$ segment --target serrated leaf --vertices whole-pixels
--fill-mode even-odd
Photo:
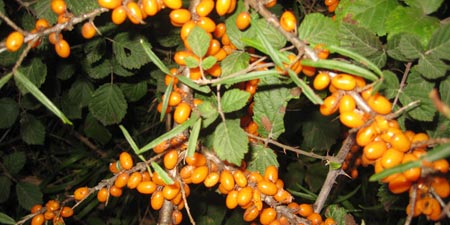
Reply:
[[[30,63],[28,65],[20,67],[19,70],[22,73],[27,77],[29,81],[33,83],[35,86],[39,88],[45,81],[47,73],[47,66],[43,63],[39,57],[34,57]],[[29,92],[28,91],[26,87],[19,82],[17,85],[22,94],[24,95]]]
[[[408,84],[400,95],[400,101],[404,106],[414,101],[420,100],[419,106],[412,109],[408,111],[408,115],[417,120],[422,121],[432,121],[435,113],[436,109],[430,98],[428,96],[430,92],[433,88],[434,84],[424,79],[415,71],[413,66],[412,72],[408,75],[407,84]]]
[[[254,23],[256,23],[260,29],[262,34],[266,37],[268,41],[275,49],[279,49],[283,48],[286,44],[286,40],[285,36],[280,33],[276,28],[269,24],[268,24],[266,19],[262,18],[261,19],[255,20]]]
[[[27,210],[29,210],[33,205],[37,204],[41,204],[43,200],[43,195],[40,189],[37,185],[30,183],[24,182],[20,182],[16,184],[16,192],[18,200],[19,203],[21,207]]]
[[[423,52],[423,47],[418,36],[414,34],[410,33],[401,33],[393,36],[389,39],[387,47],[388,49],[387,51],[389,55],[395,59],[402,61],[411,61],[418,58]]]
[[[229,55],[224,59],[223,59],[221,63],[222,71],[222,76],[220,77],[225,77],[229,75],[242,70],[248,67],[250,59],[250,55],[246,52],[242,51],[235,51]]]
[[[74,15],[79,15],[87,13],[99,8],[99,6],[97,2],[89,0],[66,0],[67,4],[67,6]]]
[[[385,97],[389,99],[390,99],[396,96],[398,92],[399,86],[399,81],[397,75],[390,71],[386,70],[384,71],[383,72],[384,76],[384,80],[380,88],[383,92]]]
[[[32,4],[32,9],[36,12],[36,16],[39,18],[44,18],[48,20],[50,24],[52,24],[56,23],[57,19],[57,15],[51,10],[50,5],[47,1],[36,1],[35,4]]]
[[[209,69],[215,64],[216,64],[217,60],[217,58],[213,56],[210,56],[206,57],[206,58],[202,60],[201,66],[204,70],[208,70]]]
[[[450,60],[450,50],[449,52],[450,46],[450,23],[442,25],[436,32],[434,32],[431,38],[429,43],[427,52],[434,55],[439,58],[443,59]]]
[[[268,166],[273,165],[277,167],[279,166],[279,164],[277,160],[277,156],[272,149],[264,147],[262,144],[252,144],[251,147],[251,159],[248,168],[251,171],[258,171],[261,173],[259,174],[264,174],[265,170]]]
[[[18,151],[4,156],[3,159],[3,163],[8,172],[12,175],[17,175],[24,166],[26,161],[26,157],[25,153],[21,151]]]
[[[336,11],[336,20],[339,21],[343,20],[344,22],[355,24],[359,26],[364,27],[370,30],[380,36],[384,36],[386,33],[385,22],[388,15],[400,4],[396,1],[388,0],[360,0],[358,1],[344,0],[339,3],[339,7]]]
[[[187,38],[187,41],[193,53],[197,56],[201,58],[205,55],[209,47],[209,44],[211,40],[210,36],[208,36],[207,32],[202,28],[199,26],[194,26],[194,27],[189,34]]]
[[[112,136],[112,135],[108,129],[101,124],[93,117],[91,113],[89,113],[86,117],[84,122],[83,129],[84,134],[88,137],[93,139],[98,142],[102,144],[106,144],[107,143],[111,140]]]
[[[329,150],[336,142],[336,138],[340,132],[340,126],[338,121],[331,117],[325,117],[321,115],[319,111],[315,111],[307,116],[303,124],[302,129],[303,141],[301,145],[302,149],[313,149],[314,151]]]
[[[115,36],[113,42],[113,52],[119,64],[128,69],[137,69],[149,62],[150,62],[150,59],[142,47],[141,42],[147,42],[143,37],[132,34],[132,32],[123,32],[125,33],[120,33]]]
[[[400,33],[412,33],[418,35],[423,46],[427,46],[432,34],[439,26],[439,18],[427,16],[422,13],[421,9],[408,7],[399,6],[393,10],[387,18],[385,23],[386,29],[388,33],[388,41],[394,35]]]
[[[129,70],[123,67],[119,64],[115,58],[113,58],[112,60],[111,58],[112,69],[114,73],[115,74],[119,76],[125,77],[129,77],[135,75],[135,72]]]
[[[85,79],[77,79],[72,85],[70,89],[69,90],[68,97],[71,101],[72,102],[76,103],[79,108],[82,108],[88,105],[92,95],[94,91],[94,86],[89,80]]]
[[[248,150],[248,140],[247,136],[242,128],[240,127],[239,120],[227,120],[220,123],[216,128],[214,132],[215,137],[213,142],[214,150],[220,159],[225,160],[236,165],[240,166],[245,154]]]
[[[21,126],[20,129],[21,137],[24,142],[28,144],[40,145],[44,144],[45,136],[45,126],[37,119],[33,116],[32,116],[28,114],[27,115],[23,115],[20,121]]]
[[[151,162],[151,165],[152,167],[161,178],[162,179],[164,183],[169,185],[174,184],[174,181],[160,165],[155,162]]]
[[[316,44],[321,43],[327,45],[339,45],[336,35],[338,32],[338,28],[337,23],[333,21],[330,17],[326,17],[320,13],[313,13],[306,15],[298,30],[299,38],[308,42]]]
[[[96,62],[92,64],[91,64],[86,61],[82,61],[82,67],[85,72],[89,75],[89,77],[96,79],[101,79],[111,75],[113,71],[113,67],[110,60],[108,59],[103,59],[101,60]]]
[[[11,181],[8,177],[2,175],[1,177],[0,175],[0,203],[6,202],[9,199],[12,182]],[[1,224],[1,220],[0,222]]]
[[[334,221],[338,221],[336,225],[346,225],[346,221],[348,220],[344,219],[349,215],[347,211],[344,207],[340,207],[339,205],[335,204],[331,205],[326,208],[325,214],[327,218],[331,218],[330,217],[334,219]]]
[[[432,79],[437,79],[442,77],[445,76],[447,71],[448,67],[444,62],[433,55],[421,55],[421,56],[418,63],[416,67],[417,71],[421,73],[425,78]]]
[[[444,0],[430,0],[426,1],[418,0],[404,0],[405,3],[410,6],[413,7],[422,9],[423,13],[425,14],[429,14],[435,12],[441,5],[443,1]]]
[[[167,74],[170,74],[170,71],[165,65],[157,56],[151,49],[151,44],[143,39],[142,40],[141,38],[140,43],[144,51],[150,60],[163,72]]]
[[[70,98],[68,92],[64,92],[66,93],[63,93],[60,104],[61,109],[68,118],[73,119],[78,119],[82,118],[82,107],[79,106],[79,102],[76,101]]]
[[[5,214],[1,212],[0,213],[0,223],[5,224],[9,224],[7,225],[12,224],[10,225],[15,224],[16,224],[16,221],[12,218]]]
[[[123,83],[119,84],[119,86],[122,90],[126,98],[131,102],[135,102],[139,100],[146,95],[148,90],[147,83],[146,81],[141,81],[143,82],[135,83]]]
[[[61,80],[67,80],[69,79],[75,74],[76,70],[76,64],[74,63],[70,63],[63,61],[65,62],[59,62],[56,67],[56,77]]]
[[[185,62],[187,67],[190,68],[195,68],[199,66],[199,61],[195,58],[193,56],[189,56],[185,58]]]
[[[213,105],[211,102],[207,101],[203,101],[197,108],[199,111],[202,118],[204,118],[203,123],[202,122],[204,128],[208,126],[216,120],[219,115],[217,107],[213,106]]]
[[[101,86],[94,92],[92,97],[89,103],[89,110],[93,115],[97,119],[104,125],[108,125],[120,123],[126,113],[127,107],[127,103],[125,98],[120,88],[117,85],[108,83]]]
[[[247,103],[250,96],[248,92],[237,89],[230,89],[232,90],[227,90],[222,97],[221,101],[222,111],[225,113],[236,111],[244,107]]]
[[[233,15],[229,16],[225,21],[226,29],[226,33],[228,36],[230,40],[237,49],[242,50],[245,48],[245,45],[242,41],[241,42],[242,38],[247,38],[251,39],[255,38],[255,30],[251,25],[250,28],[243,31],[237,28],[236,24],[236,20],[237,16],[240,12],[244,10],[244,5],[242,1],[238,1],[238,5]]]
[[[254,111],[253,120],[257,123],[258,127],[258,132],[261,137],[270,137],[276,140],[280,134],[281,134],[285,131],[283,118],[285,114],[287,103],[292,97],[290,93],[290,89],[286,87],[283,87],[281,82],[279,79],[272,77],[267,77],[260,80],[260,83],[258,85],[260,88],[254,96]],[[273,86],[277,86],[279,88],[270,88],[264,89],[263,86],[269,87]]]
[[[87,63],[92,64],[97,62],[102,59],[105,53],[105,40],[101,38],[98,38],[88,42],[83,46],[84,58],[85,59]]]
[[[440,82],[439,88],[439,92],[442,103],[443,101],[446,105],[450,106],[450,91],[447,90],[450,90],[450,76],[447,76],[445,79]]]
[[[12,126],[15,122],[16,121],[19,114],[19,106],[16,101],[10,98],[1,98],[0,101],[0,112],[2,112],[2,116],[0,118],[0,129],[8,128]]]

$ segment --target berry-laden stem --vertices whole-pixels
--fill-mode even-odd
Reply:
[[[171,218],[172,220],[172,214],[174,205],[169,201],[168,200],[164,200],[164,203],[162,207],[159,212],[158,224],[163,225],[167,225],[172,224]]]
[[[314,211],[318,213],[322,210],[332,188],[335,183],[336,179],[339,175],[342,175],[346,173],[342,170],[342,168],[337,169],[333,169],[330,167],[328,173],[321,190],[314,204],[313,203],[314,209]],[[351,132],[344,141],[336,157],[337,161],[337,163],[343,163],[352,146],[355,144],[355,132]]]

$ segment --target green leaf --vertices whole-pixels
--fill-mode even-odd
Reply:
[[[119,64],[128,69],[137,69],[149,62],[150,62],[150,58],[146,56],[148,56],[146,52],[142,47],[141,43],[145,43],[147,42],[143,37],[132,34],[132,32],[123,32],[125,33],[120,33],[115,36],[113,42],[113,52]]]
[[[112,135],[108,129],[106,128],[101,124],[93,117],[91,113],[89,113],[86,117],[83,127],[83,131],[86,136],[95,140],[102,144],[106,144],[107,143],[111,140],[112,136]]]
[[[382,90],[386,98],[390,99],[394,98],[397,94],[399,89],[399,81],[397,75],[390,71],[386,70],[383,71],[384,76],[384,80],[381,85],[380,90]]]
[[[114,57],[111,61],[113,73],[119,76],[125,77],[129,77],[135,75],[136,73],[125,68],[119,64],[115,58]]]
[[[205,70],[209,69],[216,64],[217,60],[216,57],[212,56],[210,56],[206,57],[206,58],[202,60],[201,67]],[[223,77],[223,72],[222,75]]]
[[[189,34],[187,38],[187,41],[193,53],[197,56],[201,58],[205,55],[209,47],[209,44],[211,40],[210,36],[208,36],[207,32],[202,28],[199,26],[194,26],[194,27]]]
[[[108,125],[120,123],[126,113],[127,109],[127,103],[125,98],[120,88],[117,85],[108,83],[101,86],[94,92],[92,97],[89,103],[89,110],[93,115],[97,119],[105,125]]]
[[[435,56],[433,55],[421,55],[421,56],[418,63],[416,68],[418,72],[422,74],[425,78],[430,79],[437,79],[442,77],[445,76],[447,71],[448,67],[444,62]]]
[[[282,85],[281,81],[279,79],[272,77],[267,77],[260,80],[258,85],[260,89],[256,93],[254,96],[254,111],[253,120],[257,123],[258,127],[258,132],[261,137],[270,137],[275,140],[285,131],[284,124],[284,117],[286,109],[287,102],[293,97],[290,92],[290,89]],[[279,88],[263,88],[266,87],[272,87],[276,86]]]
[[[11,225],[16,224],[16,221],[12,218],[5,214],[1,212],[0,213],[0,223],[5,224]]]
[[[135,153],[139,151],[139,148],[135,142],[132,137],[123,125],[119,125],[119,127],[121,130],[125,138]]]
[[[269,24],[268,23],[266,19],[262,18],[254,21],[258,26],[258,27],[263,35],[267,38],[268,42],[276,49],[280,49],[284,47],[285,47],[287,41],[284,35],[279,32],[275,27]]]
[[[378,77],[372,72],[359,66],[342,61],[332,60],[328,60],[320,59],[316,61],[315,61],[308,59],[303,59],[301,63],[303,64],[301,65],[311,66],[319,68],[322,68],[329,69],[351,74],[362,77],[369,80],[374,81],[378,79]]]
[[[160,70],[166,74],[171,74],[170,71],[165,65],[156,55],[151,49],[151,47],[150,43],[149,43],[143,39],[142,40],[141,38],[140,43],[145,53],[148,57]]]
[[[241,82],[257,79],[261,79],[267,77],[273,77],[277,78],[280,77],[279,73],[274,69],[270,69],[272,70],[256,71],[236,76],[232,76],[222,77],[219,81],[214,83],[215,84],[221,84],[230,85],[235,84]]]
[[[72,101],[70,102],[76,103],[79,108],[82,108],[88,105],[94,91],[94,86],[89,80],[85,79],[77,79],[74,83],[73,81],[71,88],[69,89],[68,98]]]
[[[40,189],[37,185],[31,183],[25,182],[20,182],[16,184],[16,190],[18,201],[21,207],[27,210],[29,210],[33,205],[37,204],[41,204],[43,200],[43,195]]]
[[[407,84],[408,84],[400,95],[400,101],[404,106],[414,101],[420,100],[420,105],[408,111],[408,115],[417,120],[422,121],[432,121],[435,113],[436,109],[430,98],[428,96],[430,92],[433,88],[434,84],[424,79],[416,72],[413,66],[412,72],[408,75]]]
[[[0,89],[10,80],[13,75],[13,73],[9,73],[0,78]]]
[[[236,23],[236,19],[238,14],[244,10],[244,3],[241,1],[237,1],[238,3],[237,9],[235,10],[234,14],[228,17],[225,21],[226,29],[226,33],[233,44],[235,46],[240,50],[244,50],[245,46],[246,45],[242,42],[242,38],[248,38],[250,39],[255,38],[255,30],[252,25],[250,28],[243,31],[237,28]]]
[[[98,38],[88,42],[83,46],[84,58],[85,61],[90,64],[96,63],[104,57],[106,44],[105,40],[101,38]]]
[[[330,218],[330,217],[334,219],[334,221],[338,221],[336,225],[346,225],[346,217],[349,215],[347,211],[344,207],[340,207],[339,205],[335,204],[334,204],[327,207],[325,213],[326,218]]]
[[[253,171],[258,171],[261,173],[259,174],[264,174],[265,170],[268,166],[273,165],[279,168],[279,164],[277,160],[277,156],[272,149],[265,147],[261,144],[253,144],[249,147],[251,147],[251,158],[249,163],[248,170]]]
[[[424,49],[420,41],[420,37],[415,34],[409,33],[401,33],[392,36],[388,42],[387,49],[388,47],[387,53],[392,57],[400,61],[411,61],[418,58],[423,53]]]
[[[427,52],[434,55],[439,58],[447,60],[450,60],[450,50],[449,52],[450,46],[450,23],[446,23],[448,24],[441,25],[441,27],[435,32],[433,34],[431,38],[429,43]]]
[[[81,15],[92,11],[99,8],[98,3],[94,1],[88,0],[66,0],[68,9],[75,15]]]
[[[185,156],[189,157],[192,157],[194,154],[197,147],[197,143],[199,136],[200,131],[202,122],[203,121],[199,118],[195,123],[190,133],[189,140],[188,139],[187,155]]]
[[[258,39],[261,43],[263,47],[267,52],[267,53],[276,65],[282,68],[283,66],[282,60],[279,55],[280,55],[281,52],[279,50],[275,49],[266,37],[262,30],[263,25],[262,25],[255,24],[251,26],[256,28],[256,34]]]
[[[164,183],[169,185],[174,184],[174,181],[160,165],[155,162],[151,162],[151,165],[152,167],[161,178],[164,182]]]
[[[447,90],[450,90],[450,76],[446,76],[446,78],[440,82],[439,88],[439,92],[441,100],[441,101],[450,106],[450,91]]]
[[[399,6],[394,9],[386,19],[385,27],[388,33],[388,41],[394,35],[400,33],[412,33],[418,35],[423,46],[427,46],[432,34],[439,26],[439,20],[435,17],[429,17],[422,13],[421,9],[408,7]]]
[[[243,51],[235,51],[229,55],[224,59],[223,59],[221,63],[222,71],[222,76],[220,77],[226,77],[229,75],[237,72],[243,70],[248,67],[250,59],[250,55],[247,52]]]
[[[247,103],[249,98],[250,98],[250,94],[248,92],[237,89],[230,89],[232,90],[227,90],[223,95],[221,101],[222,111],[225,113],[236,111],[244,107]]]
[[[248,150],[248,140],[247,136],[242,128],[240,127],[239,120],[228,120],[220,123],[216,128],[214,132],[215,137],[213,142],[214,150],[218,156],[221,160],[225,160],[236,165],[240,166],[245,154]]]
[[[211,89],[207,86],[201,86],[192,81],[193,80],[187,77],[181,76],[177,76],[178,80],[186,85],[191,88],[200,92],[205,93],[210,93],[211,91]]]
[[[2,116],[0,118],[0,129],[8,128],[12,126],[15,122],[16,121],[19,114],[19,106],[16,101],[10,98],[1,98],[0,101],[0,112],[2,112]]]
[[[64,61],[60,62],[59,61],[56,67],[56,77],[61,80],[67,80],[71,78],[75,73],[77,68],[75,63],[71,63]]]
[[[443,1],[444,0],[430,0],[426,1],[418,0],[404,0],[405,3],[410,6],[413,7],[422,9],[423,13],[426,14],[430,14],[436,11],[441,5]]]
[[[83,69],[89,76],[90,77],[96,79],[101,79],[106,77],[112,75],[113,71],[113,67],[110,60],[108,59],[103,59],[95,63],[91,64],[86,61],[82,61],[81,65]]]
[[[328,49],[333,53],[337,53],[344,56],[348,57],[359,63],[363,65],[374,72],[374,73],[380,77],[384,76],[383,75],[383,74],[377,65],[376,65],[363,56],[357,53],[347,49],[331,45],[333,46],[327,46]]]
[[[307,115],[307,118],[303,118],[304,122],[302,128],[303,141],[300,146],[304,149],[312,149],[316,151],[330,150],[332,145],[336,144],[336,137],[341,133],[339,122],[335,118],[331,117],[325,117],[321,115],[319,111],[315,111]]]
[[[361,0],[357,1],[347,0],[343,0],[339,2],[339,6],[335,13],[336,13],[336,20],[358,25],[359,26],[364,27],[370,30],[380,36],[384,36],[386,33],[385,23],[389,14],[400,4],[396,1],[388,0]]]
[[[304,80],[299,79],[296,73],[290,69],[288,69],[288,73],[290,77],[295,84],[302,89],[302,93],[314,104],[322,104],[323,102],[323,100],[317,95],[316,94],[312,88],[308,85],[306,83]]]
[[[336,35],[338,32],[338,28],[337,23],[333,21],[330,17],[326,17],[320,13],[311,13],[306,15],[298,30],[299,38],[306,41],[310,43],[316,44],[321,43],[327,45],[338,45],[338,39]]]
[[[32,59],[32,60],[28,65],[20,67],[19,71],[27,77],[29,81],[33,83],[35,86],[39,88],[45,81],[47,73],[47,66],[43,63],[42,62],[39,57],[36,57]],[[28,91],[26,87],[19,82],[17,86],[23,95],[24,95],[29,92]]]
[[[160,121],[163,121],[164,118],[168,109],[169,104],[168,106],[169,100],[171,98],[164,97],[162,100],[162,107],[160,117]],[[170,96],[172,92],[174,84],[173,85],[174,79],[171,79],[170,83],[167,86],[164,92],[164,96]]]
[[[199,61],[195,58],[192,56],[187,56],[185,59],[186,66],[189,68],[195,68],[199,66]]]
[[[33,10],[36,12],[36,16],[39,18],[44,18],[48,20],[50,24],[53,24],[57,22],[57,15],[51,10],[50,5],[47,1],[36,1],[35,4],[33,4],[31,5]]]
[[[202,118],[204,118],[203,125],[203,127],[207,127],[208,126],[216,120],[219,115],[217,107],[212,104],[211,102],[207,101],[203,101],[197,108],[199,111]]]
[[[20,121],[21,125],[20,131],[21,133],[21,137],[24,142],[28,144],[40,145],[44,144],[45,136],[45,126],[37,119],[33,116],[29,114],[25,114],[27,115],[23,115]]]
[[[79,104],[81,103],[71,98],[70,98],[68,92],[64,92],[61,98],[60,102],[60,106],[63,112],[68,118],[73,119],[81,119],[82,117],[82,108]]]
[[[359,54],[365,57],[371,61],[380,68],[384,66],[386,62],[387,58],[381,43],[377,36],[369,30],[365,28],[356,26],[352,24],[342,23],[337,37],[340,41],[340,47],[341,47]]]
[[[119,84],[119,86],[127,99],[131,102],[135,102],[139,100],[146,95],[148,90],[147,83],[146,81],[141,81],[143,82],[135,83],[123,83]]]
[[[4,203],[5,202],[9,199],[11,188],[12,183],[11,181],[8,177],[1,175],[0,178],[0,203]],[[1,220],[0,222],[1,224]]]
[[[17,175],[24,166],[26,161],[26,157],[25,153],[21,151],[18,151],[4,156],[3,159],[3,163],[8,172],[12,175]]]

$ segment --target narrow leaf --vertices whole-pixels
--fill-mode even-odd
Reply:
[[[309,85],[307,85],[305,81],[298,78],[297,74],[293,71],[290,69],[288,69],[288,73],[290,77],[294,82],[294,83],[302,89],[302,93],[314,104],[323,104],[323,100],[317,95],[315,93]]]
[[[374,81],[378,79],[378,78],[375,74],[368,70],[353,64],[347,63],[342,61],[330,60],[319,59],[318,61],[315,61],[307,59],[302,59],[301,64],[303,65],[327,69],[340,71],[346,73],[351,74],[362,77],[369,80]]]
[[[255,26],[258,39],[261,41],[262,45],[266,50],[268,54],[275,64],[281,68],[283,67],[282,59],[279,56],[279,51],[275,50],[264,34],[258,24],[255,24],[251,26]]]
[[[13,73],[9,73],[7,74],[0,79],[0,89],[10,80],[13,75]]]
[[[238,76],[230,76],[221,78],[220,80],[214,83],[214,85],[221,84],[230,85],[241,82],[257,79],[261,79],[267,77],[278,77],[280,76],[278,72],[276,70],[272,69],[273,70],[258,71],[242,74]]]
[[[132,137],[123,125],[119,125],[119,127],[121,130],[123,134],[130,146],[136,154],[139,150],[139,148],[135,142]]]
[[[201,127],[202,122],[203,121],[199,118],[195,123],[190,133],[187,150],[187,157],[191,157],[194,155],[197,145],[197,143]]]
[[[147,55],[156,66],[162,71],[167,74],[171,74],[170,71],[165,65],[156,55],[151,49],[151,47],[150,43],[149,43],[143,39],[141,39],[140,42],[141,45]]]
[[[19,69],[20,73],[25,75],[29,81],[35,85],[38,88],[45,82],[47,74],[47,67],[38,57],[32,59],[32,61],[28,64],[24,66],[19,67]],[[27,94],[29,90],[20,83],[17,83],[17,86],[23,95]]]
[[[13,225],[11,224],[16,224],[16,221],[12,218],[5,214],[1,212],[0,213],[0,223],[4,224]]]
[[[174,181],[160,165],[155,162],[151,162],[151,165],[152,167],[161,178],[164,182],[164,183],[169,185],[174,184]]]
[[[205,93],[210,93],[211,91],[211,89],[207,86],[201,86],[192,81],[190,78],[183,76],[177,76],[178,80],[180,81],[189,87],[200,92]]]
[[[369,60],[363,56],[355,52],[336,46],[330,46],[327,48],[331,51],[329,52],[335,52],[348,57],[365,66],[370,69],[374,72],[380,77],[384,76],[383,75],[383,74],[379,68],[379,67]]]
[[[171,95],[173,87],[173,80],[175,79],[171,79],[170,83],[167,86],[165,90],[164,95],[165,96],[162,100],[162,110],[160,116],[160,121],[163,121],[164,117],[165,117],[168,106],[168,103],[170,98],[169,96]]]

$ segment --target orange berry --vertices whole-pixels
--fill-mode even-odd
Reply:
[[[82,36],[86,39],[90,39],[94,37],[95,36],[97,32],[95,27],[93,23],[89,22],[85,22],[87,23],[84,23],[81,29]]]
[[[40,204],[35,204],[37,205],[33,205],[31,209],[30,208],[30,212],[33,214],[36,213],[42,209],[44,207]]]
[[[322,115],[327,116],[328,116],[336,112],[338,108],[338,94],[333,93],[333,94],[325,98],[322,105],[320,105],[320,111]]]
[[[381,164],[383,167],[384,168],[391,168],[395,166],[400,164],[402,162],[404,155],[404,153],[397,150],[393,148],[389,148],[384,154],[381,159]]]
[[[236,26],[241,30],[245,30],[250,24],[251,18],[250,13],[246,12],[248,11],[242,11],[236,18]]]
[[[264,225],[268,225],[269,224],[276,219],[277,215],[277,213],[275,209],[271,207],[263,209],[260,215],[260,223]]]
[[[441,173],[446,174],[449,170],[449,164],[447,160],[445,159],[440,159],[438,160],[437,160],[433,162],[432,161],[432,166],[434,170],[440,171]]]
[[[164,162],[164,167],[169,170],[174,169],[178,162],[178,154],[177,150],[173,150],[175,149],[169,151],[164,155],[163,164]]]
[[[210,68],[206,71],[210,76],[215,77],[220,77],[220,76],[222,73],[222,69],[219,63],[214,64],[211,68]]]
[[[188,103],[182,102],[176,106],[174,113],[174,121],[179,124],[181,124],[186,121],[189,117],[191,112],[191,107]]]
[[[354,111],[356,107],[356,103],[352,96],[345,94],[347,95],[342,96],[339,102],[339,111],[342,115],[343,112],[347,112]]]
[[[139,172],[133,172],[129,177],[128,182],[127,180],[127,184],[126,184],[129,189],[135,189],[142,180],[142,174]]]
[[[196,22],[196,24],[202,28],[207,32],[210,33],[214,32],[216,28],[216,24],[211,18],[207,17],[200,17]]]
[[[97,200],[102,203],[107,201],[108,197],[109,197],[109,193],[107,189],[106,188],[102,188],[98,191],[97,196]]]
[[[178,9],[182,7],[182,0],[163,0],[164,5],[169,8],[172,9]]]
[[[160,175],[155,171],[152,174],[151,181],[157,185],[163,186],[166,185],[164,181],[162,179]]]
[[[204,181],[208,175],[209,171],[208,167],[206,166],[200,166],[196,168],[195,168],[191,177],[191,180],[193,184],[198,184],[204,182]]]
[[[314,76],[316,72],[316,68],[315,67],[307,66],[303,66],[302,64],[302,73],[307,76],[310,77]]]
[[[214,1],[212,0],[201,0],[199,4],[196,7],[196,12],[199,16],[204,17],[204,16],[208,16],[214,8]]]
[[[238,205],[238,198],[239,192],[236,190],[232,190],[227,194],[226,199],[226,206],[227,208],[232,209],[236,208]]]
[[[250,207],[245,210],[243,217],[244,221],[249,222],[250,222],[256,219],[258,216],[260,212],[256,206],[254,205]]]
[[[366,158],[370,160],[375,160],[383,156],[383,154],[387,151],[387,147],[385,142],[383,141],[375,141],[366,145],[363,150],[363,153]]]
[[[270,0],[272,1],[267,1],[267,4],[266,2],[265,7],[270,8],[276,5],[277,1],[278,0]]]
[[[112,185],[109,190],[111,196],[115,197],[119,197],[122,196],[123,192],[122,188],[119,188],[114,185]]]
[[[153,194],[151,193],[155,192],[156,188],[157,187],[155,183],[151,181],[144,181],[140,183],[139,183],[137,187],[138,192],[142,194]]]
[[[251,201],[253,197],[253,188],[249,186],[245,186],[247,187],[244,187],[238,191],[237,199],[237,203],[241,206],[245,206],[249,204]]]
[[[228,191],[230,191],[234,189],[235,183],[234,178],[230,171],[226,170],[222,170],[221,174],[220,175],[220,182],[224,189]]]
[[[157,0],[143,0],[142,2],[143,10],[148,16],[152,16],[156,15],[160,8],[158,4]]]
[[[389,182],[388,187],[391,192],[395,194],[399,194],[408,191],[410,188],[412,183],[402,174],[398,174],[393,180]]]
[[[40,225],[44,224],[45,220],[44,214],[38,214],[34,216],[31,221],[31,225]]]
[[[350,128],[355,128],[364,125],[365,121],[365,119],[363,113],[358,110],[352,110],[354,111],[350,111],[341,113],[340,118],[341,123]]]
[[[70,53],[70,47],[66,40],[62,39],[60,39],[55,45],[55,50],[58,55],[62,58],[66,58],[69,57]]]
[[[291,194],[287,191],[281,188],[279,188],[277,193],[274,195],[274,199],[279,202],[284,204],[292,202],[293,198]]]
[[[235,181],[235,182],[238,186],[243,188],[247,186],[248,182],[248,181],[243,171],[239,170],[237,170],[233,172],[233,177]]]
[[[175,183],[171,185],[165,185],[163,189],[163,195],[165,199],[170,200],[174,199],[177,196],[181,189],[179,183]]]
[[[311,225],[320,225],[322,222],[322,218],[320,214],[313,212],[315,213],[313,213],[306,218],[310,221],[311,221]]]
[[[127,3],[126,7],[128,8],[127,12],[127,16],[130,21],[134,24],[139,24],[142,22],[143,16],[141,10],[139,6],[136,2],[131,1]]]
[[[126,152],[122,152],[119,156],[119,162],[122,169],[128,170],[132,168],[133,166],[133,160],[130,154]]]
[[[328,73],[318,73],[315,77],[313,83],[313,87],[317,90],[322,90],[326,89],[329,85],[331,81],[331,79]]]
[[[271,182],[275,183],[278,179],[278,168],[272,164],[265,169],[264,175],[264,179]]]
[[[383,114],[387,114],[391,112],[392,110],[392,104],[388,99],[381,95],[377,93],[374,95],[369,97],[366,102],[376,113]]]
[[[24,38],[23,34],[17,31],[13,31],[15,32],[10,33],[6,39],[5,43],[7,51],[14,52],[20,49],[24,42]]]
[[[360,146],[365,146],[372,142],[376,137],[377,137],[378,133],[376,129],[374,124],[371,124],[371,125],[364,127],[358,130],[356,137],[356,143]]]
[[[39,31],[47,28],[51,26],[50,25],[49,22],[45,19],[43,18],[38,19],[35,23],[35,29]]]
[[[70,207],[64,206],[61,211],[60,214],[60,216],[65,217],[63,218],[71,217],[74,213],[73,209]]]
[[[346,91],[353,90],[356,86],[356,82],[355,78],[351,75],[345,74],[339,74],[332,78],[331,83],[337,88],[341,90],[348,90]]]
[[[222,16],[226,14],[230,8],[231,6],[231,0],[217,0],[216,3],[216,11],[219,16]]]
[[[98,3],[101,7],[109,9],[113,9],[117,8],[122,4],[122,0],[98,0]]]
[[[164,197],[162,191],[156,191],[152,194],[150,202],[151,206],[154,210],[158,210],[162,208],[164,201]]]
[[[226,32],[226,25],[224,23],[221,23],[217,24],[215,29],[214,32],[214,37],[217,38],[221,38]]]
[[[176,9],[171,11],[169,15],[171,22],[173,23],[182,25],[191,20],[191,14],[189,10],[181,8],[182,9]]]
[[[313,208],[311,204],[307,204],[303,203],[298,206],[298,214],[303,217],[308,217],[314,213],[314,212]]]
[[[339,1],[337,1],[337,2],[327,7],[329,13],[330,12],[331,13],[335,11],[339,3]]]
[[[416,181],[420,178],[421,174],[421,168],[419,167],[415,167],[417,168],[412,168],[405,171],[403,171],[403,175],[410,181]],[[406,153],[408,154],[405,154],[402,160],[402,163],[406,163],[412,161],[414,161],[418,159],[415,155],[411,153]]]
[[[81,187],[77,188],[74,192],[74,198],[77,202],[78,201],[82,200],[88,196],[89,192],[89,188],[87,187]]]
[[[172,213],[172,223],[176,225],[181,223],[182,221],[182,213],[178,210],[174,210]]]
[[[208,188],[215,186],[218,182],[220,177],[219,173],[215,172],[210,172],[206,178],[205,179],[203,183],[204,183],[205,187],[209,187]]]
[[[278,190],[278,189],[275,184],[271,182],[266,180],[263,180],[259,182],[258,181],[257,186],[258,190],[262,193],[266,195],[272,196],[276,194]]]
[[[296,30],[297,26],[297,21],[295,15],[290,11],[284,11],[280,18],[280,24],[284,31],[291,32]]]
[[[431,186],[437,195],[442,198],[447,198],[450,194],[450,185],[448,180],[442,177],[433,177],[432,180]]]
[[[327,7],[328,6],[335,4],[337,2],[339,2],[339,0],[325,0],[324,3]]]
[[[121,24],[126,21],[127,16],[127,12],[125,6],[120,6],[116,8],[112,11],[111,18],[113,23],[117,25]]]
[[[124,173],[124,172],[122,173],[117,176],[115,182],[114,180],[114,185],[119,188],[122,188],[126,186],[128,182],[129,178],[130,177],[128,173]]]
[[[46,204],[46,206],[45,204],[47,210],[54,211],[58,210],[60,208],[60,204],[59,201],[55,200],[49,200]]]
[[[59,15],[65,13],[67,9],[67,5],[65,1],[63,0],[52,0],[51,3],[51,10],[55,13]]]

